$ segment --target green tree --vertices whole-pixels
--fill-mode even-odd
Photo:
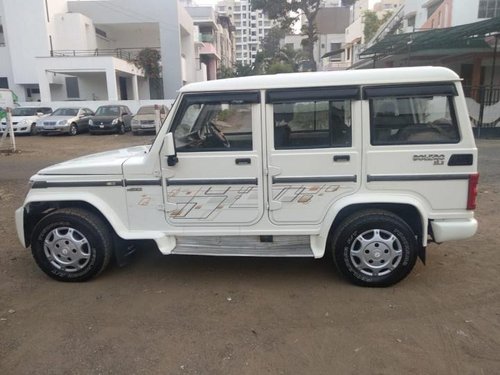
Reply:
[[[267,74],[290,73],[294,72],[292,65],[284,63],[274,63],[269,66],[267,70]]]
[[[391,12],[386,12],[380,19],[375,11],[366,10],[363,14],[364,20],[364,27],[363,34],[364,32],[365,43],[368,43],[374,36],[380,27],[390,18],[392,14]]]
[[[151,48],[145,48],[140,51],[132,62],[139,68],[143,70],[146,77],[151,78],[161,78],[161,66],[160,64],[161,56],[159,51],[155,49]]]
[[[234,67],[222,66],[220,66],[217,72],[217,78],[220,79],[226,78],[230,78],[235,76],[235,71]]]
[[[302,13],[305,17],[307,22],[302,26],[302,32],[306,37],[307,42],[305,42],[304,47],[309,61],[310,69],[314,71],[317,69],[316,62],[314,56],[314,45],[317,40],[317,31],[315,21],[318,12],[320,8],[321,0],[251,0],[252,9],[261,9],[267,14],[269,18],[277,20],[284,31],[289,31],[294,24],[299,20]]]

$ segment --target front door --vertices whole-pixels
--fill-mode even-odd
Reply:
[[[331,206],[341,197],[351,194],[358,189],[360,183],[361,161],[360,153],[361,143],[361,106],[358,88],[328,88],[296,90],[278,90],[267,92],[266,114],[268,154],[267,166],[269,171],[268,190],[269,217],[272,222],[282,225],[291,224],[320,224]]]
[[[162,170],[166,209],[166,219],[171,225],[188,226],[237,226],[254,224],[262,217],[264,208],[262,162],[261,155],[261,115],[260,96],[258,92],[226,93],[220,94],[187,94],[183,96],[170,130],[173,134],[176,146],[177,158],[175,165],[168,165],[168,158],[162,149]]]

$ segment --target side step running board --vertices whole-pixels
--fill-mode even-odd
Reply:
[[[192,237],[176,237],[177,245],[171,254],[196,255],[223,256],[244,256],[267,257],[314,257],[310,247],[309,236],[273,236],[273,242],[261,242],[260,236],[194,236]]]

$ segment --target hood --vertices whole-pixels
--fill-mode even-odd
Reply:
[[[39,120],[41,122],[46,121],[53,122],[57,122],[63,120],[68,120],[68,121],[76,117],[74,116],[46,116],[48,117],[44,117]]]
[[[144,145],[99,153],[89,155],[74,159],[45,168],[38,172],[39,175],[122,175],[122,165],[128,158],[148,153],[149,147]]]
[[[140,120],[138,121],[145,120],[154,120],[155,118],[155,114],[138,114],[133,117],[133,120]]]
[[[11,116],[13,122],[20,122],[24,120],[35,121],[36,121],[40,118],[37,116]],[[6,119],[4,117],[2,120],[2,123],[6,123]]]

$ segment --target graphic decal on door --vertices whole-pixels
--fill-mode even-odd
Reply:
[[[329,193],[333,193],[339,189],[339,185],[291,185],[273,184],[273,200],[278,201],[286,205],[299,204],[311,204],[316,197],[320,199]]]
[[[167,190],[168,201],[177,204],[177,208],[167,213],[171,219],[182,219],[213,220],[224,210],[234,211],[242,209],[258,209],[258,193],[257,186],[239,185],[219,185],[217,186],[181,186],[169,187]]]

